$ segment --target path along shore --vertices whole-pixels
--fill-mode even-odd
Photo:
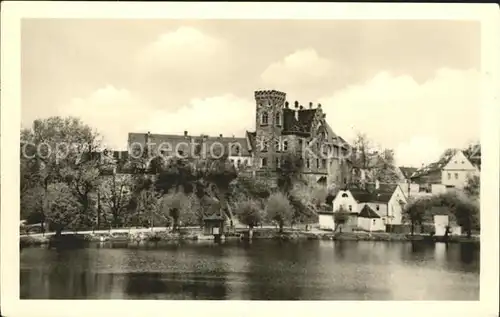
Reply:
[[[305,239],[314,240],[333,240],[356,241],[417,241],[438,242],[461,243],[480,243],[480,237],[476,235],[470,237],[462,236],[450,236],[446,239],[443,237],[432,237],[428,235],[416,234],[412,235],[381,232],[345,232],[343,233],[320,230],[315,228],[308,230],[287,228],[281,233],[273,226],[267,226],[253,229],[253,239],[268,239],[291,240]],[[204,235],[202,231],[199,227],[191,227],[183,228],[178,232],[171,232],[170,228],[160,227],[154,228],[127,228],[107,230],[84,231],[76,232],[63,232],[60,238],[65,239],[65,237],[85,241],[101,242],[112,241],[130,242],[139,241],[164,241],[187,240],[195,241],[198,240],[217,240],[211,235]],[[21,247],[48,244],[56,238],[53,232],[42,234],[20,235],[20,242]],[[240,239],[244,240],[248,238],[248,229],[244,228],[237,228],[234,232],[225,234],[221,239]]]

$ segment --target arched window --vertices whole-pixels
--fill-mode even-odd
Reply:
[[[283,150],[286,151],[288,150],[288,142],[289,141],[285,140],[283,142]]]
[[[342,198],[348,198],[348,194],[344,193],[342,194]]]
[[[267,125],[268,123],[268,114],[267,112],[263,112],[261,115],[261,124],[263,125]]]
[[[281,126],[281,114],[279,111],[277,114],[276,112],[275,121],[277,126]]]

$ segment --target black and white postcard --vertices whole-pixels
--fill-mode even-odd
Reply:
[[[493,5],[272,3],[11,2],[2,5],[1,210],[1,309],[5,316],[91,316],[109,311],[121,317],[149,314],[224,315],[282,314],[302,316],[316,312],[349,315],[384,315],[493,316],[498,313],[498,217],[499,143],[498,122],[499,10]]]

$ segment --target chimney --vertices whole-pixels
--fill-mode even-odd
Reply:
[[[299,102],[297,101],[294,102],[294,107],[297,108],[299,107]]]
[[[285,103],[285,108],[288,109],[289,107],[289,103],[287,100]]]
[[[301,110],[303,110],[304,108],[301,104],[299,108]]]
[[[220,134],[219,137],[222,138],[223,138],[223,134]]]
[[[184,131],[184,136],[187,137],[188,135],[188,131]]]
[[[321,108],[322,107],[320,103],[318,104],[318,108]]]
[[[313,108],[313,104],[311,101],[309,104],[309,109],[312,109]]]
[[[375,189],[378,190],[379,190],[380,186],[379,180],[377,179],[376,178],[375,185]]]

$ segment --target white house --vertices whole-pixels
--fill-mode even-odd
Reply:
[[[451,187],[459,189],[462,189],[466,186],[468,178],[480,173],[479,169],[471,163],[461,150],[458,150],[449,160],[446,165],[442,168],[441,179],[441,183],[447,187]]]
[[[333,201],[333,212],[349,212],[358,214],[358,226],[362,227],[366,227],[366,220],[361,220],[365,214],[369,215],[372,223],[378,218],[374,218],[370,210],[374,211],[381,219],[376,221],[376,227],[384,226],[388,224],[394,225],[398,225],[402,224],[402,215],[404,206],[407,202],[407,198],[400,186],[396,184],[381,184],[377,182],[374,184],[367,184],[363,187],[354,187],[339,191]],[[365,208],[367,205],[369,209]]]

